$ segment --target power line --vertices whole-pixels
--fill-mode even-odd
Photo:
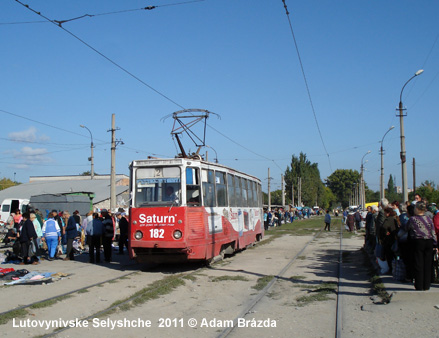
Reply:
[[[324,148],[326,155],[327,155],[329,164],[331,171],[333,171],[330,159],[330,157],[323,139],[314,107],[308,83],[304,69],[297,42],[295,36],[294,32],[285,0],[282,0],[286,13],[290,27],[295,46],[299,61],[306,88],[311,107],[314,117],[320,138]]]
[[[140,11],[147,10],[152,10],[161,7],[175,6],[179,5],[183,5],[196,2],[201,2],[206,0],[194,0],[190,1],[176,3],[168,4],[152,6],[148,6],[140,8],[134,9],[130,9],[108,12],[92,14],[85,14],[74,18],[63,20],[52,20],[60,26],[65,23],[77,20],[88,17],[90,18],[100,16],[119,14],[130,12]],[[48,21],[28,21],[24,22],[10,22],[0,23],[0,25],[28,24],[37,23],[48,23]]]
[[[185,108],[164,94],[157,90],[129,71],[125,68],[114,61],[80,38],[76,35],[54,21],[43,15],[39,12],[22,3],[20,0],[14,0],[26,8],[50,22],[64,31],[101,56],[108,61],[121,70],[141,83],[147,87],[167,100],[184,109]]]

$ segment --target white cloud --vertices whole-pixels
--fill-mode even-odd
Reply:
[[[14,158],[20,161],[22,163],[18,163],[10,166],[19,169],[27,169],[33,165],[44,164],[49,164],[55,162],[51,157],[47,156],[48,152],[46,148],[40,148],[24,147],[19,150],[13,150],[10,152]]]
[[[11,141],[20,142],[44,142],[49,140],[49,137],[45,135],[44,134],[40,135],[35,127],[31,126],[26,130],[16,132],[12,132],[8,134],[8,136]]]

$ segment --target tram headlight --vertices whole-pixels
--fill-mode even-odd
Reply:
[[[142,232],[138,230],[139,231],[136,231],[134,235],[135,239],[139,240],[143,238],[143,234]]]
[[[182,236],[182,232],[179,230],[175,230],[173,233],[173,237],[176,239],[180,239]]]

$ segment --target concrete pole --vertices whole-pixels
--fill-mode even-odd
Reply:
[[[413,158],[413,191],[415,195],[416,192],[416,173],[415,162],[415,158]]]
[[[110,208],[112,211],[115,210],[116,206],[116,182],[115,161],[115,153],[116,147],[115,130],[116,132],[115,123],[115,114],[112,114],[111,140],[111,174],[110,195]]]
[[[282,206],[285,207],[285,190],[284,181],[284,177],[281,173],[281,178],[282,194]]]
[[[271,210],[271,199],[270,182],[271,178],[270,177],[270,168],[268,168],[268,210]]]

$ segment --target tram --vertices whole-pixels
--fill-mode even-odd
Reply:
[[[130,165],[130,188],[131,192],[129,246],[130,256],[140,262],[167,263],[197,261],[212,261],[245,248],[264,236],[261,181],[257,178],[216,163],[207,162],[199,156],[195,158],[153,159],[133,161]]]

